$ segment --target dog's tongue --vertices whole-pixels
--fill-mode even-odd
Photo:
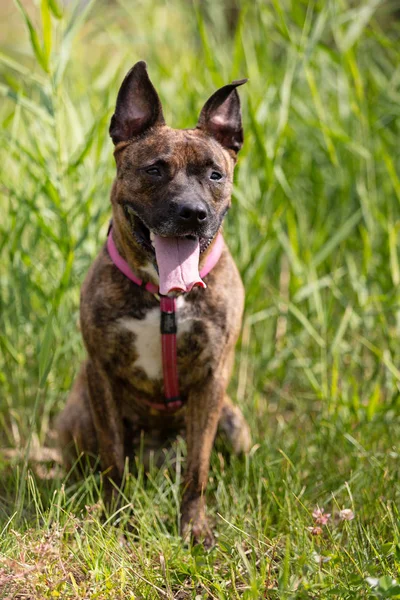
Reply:
[[[199,263],[200,247],[198,238],[189,239],[182,237],[168,237],[154,236],[153,243],[155,250],[160,282],[159,290],[162,295],[166,295],[173,290],[188,292],[196,285],[206,287],[199,274]]]

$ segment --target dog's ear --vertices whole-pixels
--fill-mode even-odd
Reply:
[[[213,137],[223,146],[237,153],[243,145],[243,134],[240,101],[236,88],[247,82],[247,79],[242,79],[231,83],[217,90],[208,100],[201,111],[197,127]]]
[[[117,99],[115,112],[112,118],[109,131],[115,145],[122,141],[126,141],[145,132],[148,128],[165,123],[160,100],[156,91],[147,73],[147,65],[143,60],[135,64],[127,74],[124,79],[118,94]]]

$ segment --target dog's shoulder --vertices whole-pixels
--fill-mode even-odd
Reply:
[[[156,298],[131,281],[115,267],[108,254],[106,247],[104,246],[90,268],[83,284],[81,292],[81,329],[86,344],[95,344],[112,336],[114,341],[120,329],[119,322],[123,319],[130,318],[138,320],[145,320],[148,313],[158,306]]]
[[[234,260],[227,246],[225,245],[219,261],[205,279],[208,293],[204,294],[200,289],[196,290],[198,301],[205,315],[215,320],[219,316],[224,319],[229,327],[234,326],[237,322],[240,327],[244,304],[244,289],[238,269]]]

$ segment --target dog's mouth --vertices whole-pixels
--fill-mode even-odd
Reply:
[[[123,206],[125,215],[130,225],[132,233],[139,244],[149,253],[154,257],[155,255],[155,250],[153,242],[156,234],[151,230],[137,214],[130,204],[124,204]],[[203,237],[192,234],[185,235],[177,235],[173,237],[186,238],[184,239],[193,240],[197,239],[199,241],[200,249],[200,254],[206,251],[215,237]]]
[[[173,291],[189,292],[195,285],[206,287],[199,274],[199,257],[210,245],[214,238],[201,237],[192,234],[168,236],[160,235],[148,227],[129,203],[123,205],[125,215],[130,225],[132,233],[136,240],[147,253],[156,266],[159,273],[161,294],[167,294]]]

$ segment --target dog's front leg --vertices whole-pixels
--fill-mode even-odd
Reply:
[[[116,493],[112,481],[117,485],[121,485],[124,467],[123,422],[113,392],[112,385],[103,368],[97,361],[89,360],[87,364],[87,377],[92,417],[97,437],[101,469],[105,476],[105,501],[109,506]]]
[[[208,384],[190,394],[186,414],[187,462],[181,511],[181,532],[184,539],[191,533],[195,544],[202,541],[207,548],[213,544],[213,535],[208,525],[205,510],[205,495],[208,478],[211,452],[213,445],[224,399],[225,387],[222,381],[212,377]]]

